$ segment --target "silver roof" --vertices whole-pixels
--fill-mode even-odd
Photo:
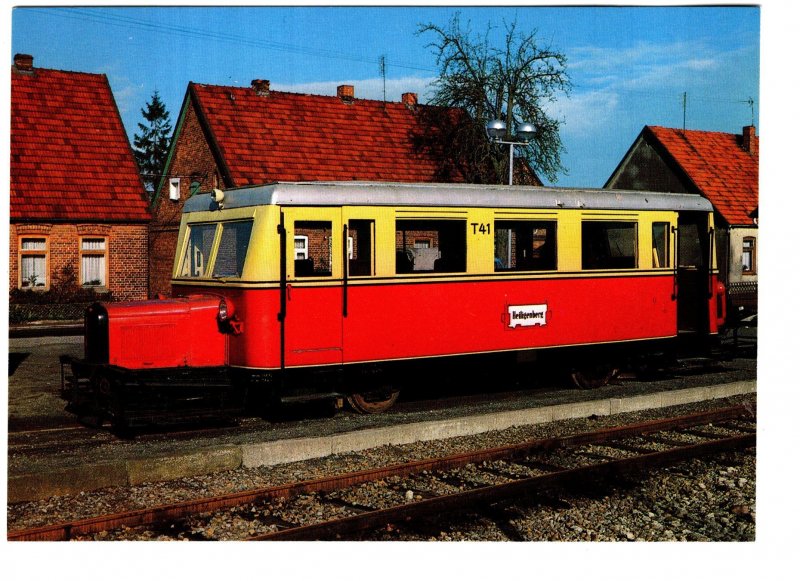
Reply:
[[[713,207],[707,199],[695,194],[680,194],[600,189],[587,189],[461,184],[354,182],[283,182],[225,190],[224,209],[266,205],[295,206],[361,206],[366,205],[389,206],[526,208],[549,209],[572,208],[607,210],[635,210],[712,211]],[[184,205],[184,212],[215,210],[218,206],[212,201],[210,193],[193,195]]]

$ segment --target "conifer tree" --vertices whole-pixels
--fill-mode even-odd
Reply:
[[[158,185],[167,158],[172,127],[170,121],[169,114],[156,89],[153,94],[151,100],[141,112],[146,123],[138,123],[139,130],[134,137],[134,152],[144,184],[148,192],[152,194]]]

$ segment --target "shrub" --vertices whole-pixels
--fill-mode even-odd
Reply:
[[[78,284],[74,267],[68,265],[63,268],[53,280],[49,290],[45,291],[38,291],[30,289],[14,289],[10,291],[9,300],[9,320],[11,324],[37,320],[71,320],[83,318],[83,311],[91,304],[98,301],[108,302],[113,300],[112,291],[90,287],[84,287]]]

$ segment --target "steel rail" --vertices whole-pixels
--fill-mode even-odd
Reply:
[[[267,500],[317,492],[329,492],[364,483],[396,476],[404,476],[425,471],[440,471],[462,467],[469,464],[522,457],[533,453],[613,440],[671,429],[678,429],[707,423],[725,421],[749,416],[755,417],[754,406],[736,406],[728,408],[610,428],[571,436],[533,440],[514,445],[458,454],[440,458],[428,459],[299,482],[239,492],[215,497],[196,499],[155,507],[99,516],[81,520],[7,532],[7,541],[63,541],[125,526],[129,528],[152,525],[182,519],[192,515],[222,510]]]
[[[315,524],[297,527],[252,537],[246,540],[260,541],[283,540],[341,540],[348,535],[377,529],[388,524],[408,522],[417,518],[473,509],[477,506],[526,496],[533,493],[582,482],[588,479],[602,479],[618,475],[671,464],[689,459],[735,449],[755,446],[756,438],[753,433],[710,441],[624,459],[620,459],[528,478],[438,497]]]

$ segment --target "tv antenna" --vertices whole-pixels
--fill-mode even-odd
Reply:
[[[683,116],[683,130],[685,133],[686,127],[686,121],[687,99],[687,92],[684,91],[682,96]]]
[[[383,98],[384,104],[386,101],[386,56],[382,54],[379,58],[379,68],[383,83]]]

